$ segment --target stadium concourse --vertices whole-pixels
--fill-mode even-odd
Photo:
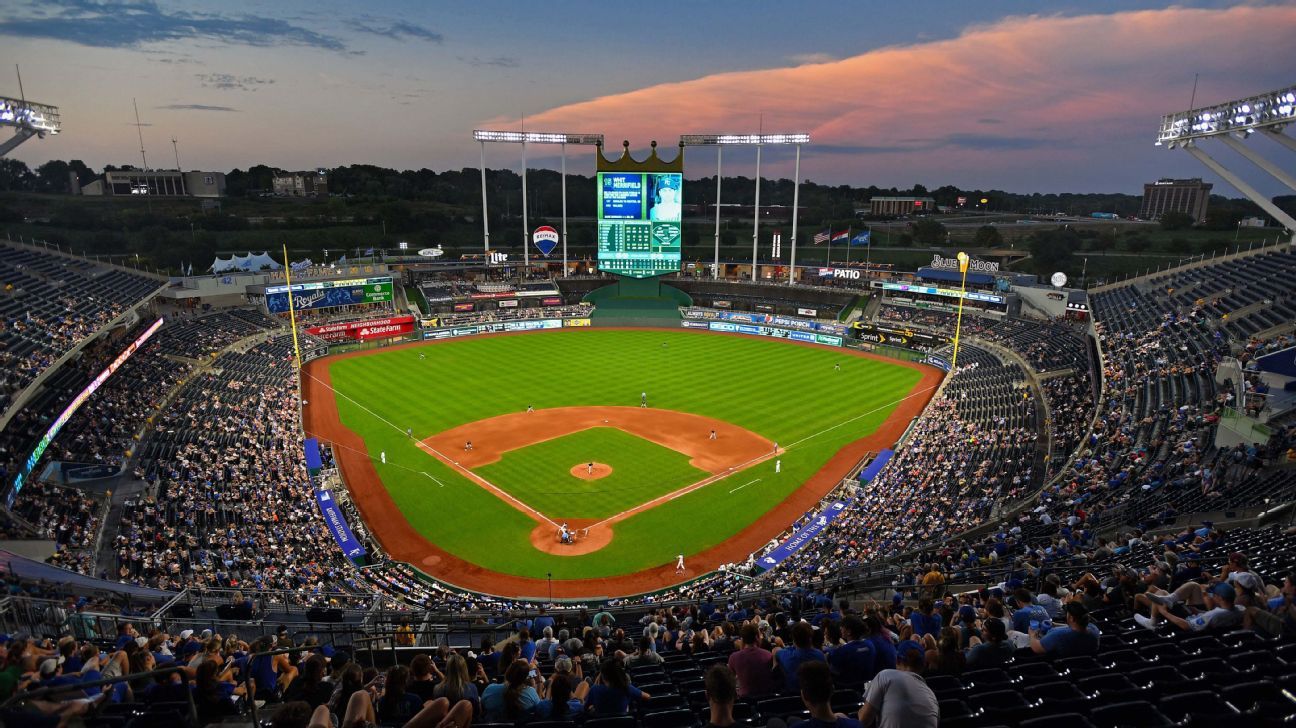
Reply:
[[[253,306],[178,312],[143,289],[115,285],[113,304],[93,285],[103,268],[22,246],[22,266],[7,266],[6,334],[0,356],[28,363],[10,385],[1,444],[7,484],[58,412],[112,357],[161,315],[168,322],[72,417],[42,460],[92,464],[118,471],[116,492],[61,485],[46,467],[16,495],[5,537],[38,536],[57,545],[46,565],[14,556],[4,564],[8,595],[0,604],[7,645],[0,683],[0,719],[15,726],[82,718],[88,726],[248,724],[276,715],[276,725],[304,725],[312,711],[328,712],[343,726],[369,716],[380,725],[455,723],[614,726],[764,725],[777,720],[901,707],[940,725],[1147,725],[1291,722],[1296,714],[1296,544],[1289,510],[1296,493],[1296,444],[1288,413],[1276,412],[1254,363],[1263,354],[1291,348],[1260,305],[1289,290],[1296,257],[1287,249],[1162,274],[1089,294],[1094,323],[966,313],[957,367],[875,478],[851,486],[847,511],[777,566],[761,569],[763,553],[664,592],[597,603],[538,604],[463,592],[385,558],[337,483],[343,511],[371,556],[362,568],[347,559],[321,521],[302,454],[301,406],[287,322]],[[947,333],[951,314],[887,300],[873,321]],[[1239,408],[1264,416],[1268,440],[1216,444],[1225,415]],[[66,322],[26,317],[15,293],[57,311],[70,279],[87,288],[85,310],[64,311]],[[129,309],[138,312],[106,333],[90,330]],[[1241,379],[1216,376],[1233,361],[1245,366]],[[950,362],[948,345],[918,354]],[[303,335],[302,347],[320,351],[326,344]],[[809,511],[789,532],[815,520]]]

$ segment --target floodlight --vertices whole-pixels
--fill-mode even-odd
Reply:
[[[778,134],[721,134],[681,135],[680,144],[684,146],[755,145],[779,145],[806,144],[810,142],[810,135],[805,133],[782,133]]]
[[[567,133],[498,131],[492,130],[473,130],[474,140],[481,142],[547,144],[601,145],[604,140],[603,134],[589,134]]]
[[[1221,104],[1169,114],[1162,117],[1157,143],[1162,144],[1263,128],[1277,127],[1296,121],[1296,85],[1278,90]]]

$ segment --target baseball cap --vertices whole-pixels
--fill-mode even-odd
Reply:
[[[915,650],[925,654],[925,650],[919,642],[912,640],[903,640],[896,647],[896,653],[898,658],[903,659],[905,655],[911,651]]]
[[[58,668],[58,660],[51,658],[45,660],[40,664],[39,671],[42,678],[46,678],[53,677]]]
[[[1219,583],[1210,589],[1210,593],[1220,597],[1228,601],[1234,601],[1236,598],[1236,591],[1233,586],[1227,583]]]
[[[1235,572],[1229,575],[1229,580],[1236,585],[1248,590],[1257,592],[1261,590],[1261,582],[1255,574],[1248,572]]]
[[[194,630],[190,629],[186,629],[181,631],[179,635],[182,640],[186,640],[190,638],[194,634]]]
[[[976,613],[975,608],[970,605],[964,605],[959,608],[959,617],[962,622],[973,622],[976,618]]]
[[[213,634],[212,630],[208,629],[204,629],[201,634],[200,639],[204,641],[210,640],[212,638]]]
[[[149,639],[143,636],[140,636],[135,639],[136,644],[140,647],[145,647],[148,645]]]

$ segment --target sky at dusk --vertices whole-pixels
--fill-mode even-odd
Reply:
[[[131,99],[137,98],[151,167],[175,167],[171,138],[177,138],[183,168],[225,171],[260,163],[296,170],[356,163],[441,170],[478,165],[473,128],[527,129],[605,134],[613,152],[624,138],[640,151],[653,139],[669,150],[686,133],[810,132],[813,142],[803,150],[801,177],[825,183],[908,187],[915,183],[1028,192],[1141,192],[1142,183],[1164,176],[1204,176],[1223,194],[1236,194],[1186,153],[1153,146],[1159,115],[1188,108],[1197,73],[1197,106],[1296,84],[1296,3],[1189,2],[1172,6],[1140,0],[1067,2],[766,2],[762,0],[640,3],[374,0],[367,2],[151,2],[147,0],[6,0],[0,7],[0,95],[19,95],[12,64],[21,64],[27,98],[61,106],[64,134],[21,146],[13,155],[33,166],[50,159],[82,159],[93,166],[140,163]],[[763,155],[762,175],[792,176],[791,152],[770,148]],[[714,151],[691,148],[686,157],[688,177],[714,173]],[[725,154],[725,174],[752,176],[754,152],[736,149]],[[487,165],[519,167],[519,148],[500,145],[488,148]],[[594,168],[590,149],[573,148],[568,169],[587,174]],[[531,166],[557,166],[552,149],[531,149]],[[1246,167],[1216,141],[1202,147],[1224,162]],[[1244,175],[1269,195],[1283,191],[1261,173]],[[1288,154],[1265,139],[1256,148]]]

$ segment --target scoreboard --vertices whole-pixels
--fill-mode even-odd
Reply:
[[[598,197],[598,264],[601,271],[637,278],[644,278],[679,271],[681,256],[682,230],[682,173],[599,172],[597,181]]]

